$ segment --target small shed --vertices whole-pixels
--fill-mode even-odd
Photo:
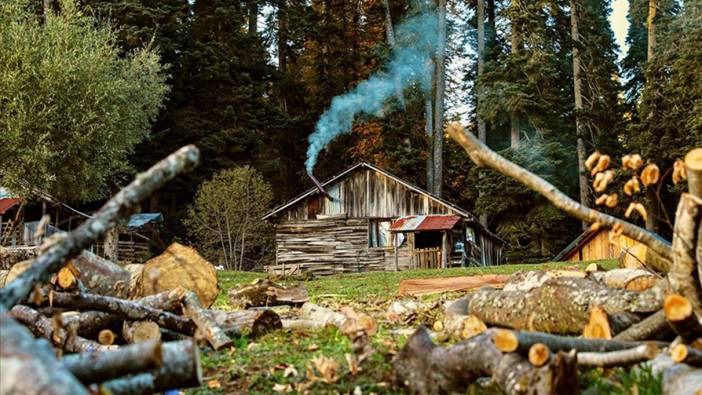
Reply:
[[[574,240],[552,260],[557,261],[572,262],[608,259],[618,259],[622,264],[622,266],[633,268],[642,266],[646,260],[647,246],[635,240],[623,235],[616,237],[611,237],[611,231],[607,229],[599,229],[594,231],[590,230],[585,231]],[[651,233],[665,243],[670,243],[658,235]]]
[[[276,263],[267,269],[274,272],[307,271],[322,274],[384,270],[400,270],[412,268],[436,268],[457,265],[494,265],[503,263],[503,249],[507,246],[503,240],[479,224],[475,216],[463,209],[373,165],[363,162],[347,169],[266,214],[263,219],[275,225],[276,241]]]

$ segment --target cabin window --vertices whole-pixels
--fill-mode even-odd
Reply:
[[[391,246],[392,240],[390,230],[390,220],[377,220],[371,219],[369,222],[369,247],[384,247]]]

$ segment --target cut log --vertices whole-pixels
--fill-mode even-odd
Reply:
[[[348,319],[345,315],[330,309],[308,302],[303,305],[301,309],[301,316],[308,320],[318,323],[319,327],[333,326],[341,329]]]
[[[157,323],[147,320],[142,321],[124,321],[122,331],[122,336],[127,343],[138,343],[146,341],[153,341],[161,339],[161,329]]]
[[[215,351],[226,347],[230,347],[233,343],[231,339],[206,310],[201,305],[197,295],[193,291],[188,291],[183,301],[184,314],[192,319],[198,329],[198,331],[210,344]]]
[[[120,266],[108,260],[102,258],[88,251],[83,251],[80,255],[71,261],[78,273],[81,282],[89,292],[100,295],[111,296],[122,298],[127,298],[129,295],[129,288],[130,274]]]
[[[104,382],[99,388],[114,395],[148,394],[170,390],[197,387],[202,384],[202,373],[198,348],[193,339],[181,341],[164,343],[162,347],[163,351],[163,364],[153,372],[138,374],[131,377]]]
[[[160,255],[147,261],[144,266],[141,280],[142,284],[143,295],[151,295],[181,287],[196,293],[202,305],[207,308],[213,304],[219,291],[217,282],[216,271],[213,265],[206,260],[194,249],[174,242]]]
[[[114,333],[109,329],[104,329],[99,332],[98,337],[98,342],[103,345],[109,345],[107,346],[114,344],[115,339],[116,337]]]
[[[692,195],[702,199],[702,148],[696,148],[687,153],[684,160],[688,182],[689,193]]]
[[[638,292],[609,288],[590,280],[578,278],[562,277],[550,279],[541,285],[528,291],[502,291],[486,288],[476,291],[471,297],[468,312],[476,316],[489,325],[562,334],[579,334],[588,322],[590,306],[597,305],[602,307],[610,317],[617,318],[617,313],[653,313],[662,307],[662,291],[657,287],[644,292]]]
[[[539,287],[549,280],[556,278],[566,277],[585,278],[587,274],[587,272],[566,270],[520,270],[511,275],[502,289],[505,291],[522,291],[526,292]]]
[[[702,388],[702,369],[695,368],[685,364],[677,363],[666,353],[661,353],[653,360],[649,362],[652,373],[656,376],[662,376],[663,393],[667,395],[699,395],[699,389]]]
[[[83,338],[72,333],[61,325],[60,321],[48,319],[42,315],[37,311],[26,306],[18,305],[13,308],[10,313],[15,319],[27,327],[37,336],[43,337],[50,340],[55,346],[69,352],[87,352],[99,350],[111,350],[117,346],[106,346],[96,342]]]
[[[194,323],[190,319],[157,309],[151,308],[135,302],[117,298],[106,296],[83,293],[79,294],[73,294],[61,292],[52,292],[50,296],[53,306],[67,308],[74,310],[92,310],[105,312],[115,314],[129,320],[151,320],[155,322],[160,326],[173,331],[191,335],[194,333],[195,327]]]
[[[671,356],[674,361],[681,363],[685,363],[691,366],[698,367],[702,367],[702,351],[696,349],[687,345],[682,344],[678,344],[671,348]]]
[[[441,321],[443,328],[437,335],[436,341],[443,342],[449,340],[465,340],[477,335],[487,330],[486,324],[478,318],[472,315],[464,316],[455,315],[451,316],[447,316],[444,320]]]
[[[676,213],[673,241],[673,264],[668,275],[671,286],[675,292],[687,298],[692,307],[693,311],[697,317],[702,317],[702,288],[699,281],[698,266],[696,254],[698,230],[702,223],[702,200],[690,194],[683,193],[680,199]]]
[[[293,287],[283,287],[268,279],[257,279],[251,283],[232,288],[228,293],[230,304],[233,308],[247,308],[261,306],[290,305],[301,305],[309,300],[307,292],[303,284]]]
[[[141,201],[178,174],[195,166],[199,159],[199,150],[193,146],[186,146],[154,165],[147,171],[136,176],[135,180],[115,195],[97,212],[77,228],[58,239],[40,256],[35,259],[33,266],[11,283],[0,289],[0,305],[9,308],[25,300],[36,285],[42,285],[69,260],[75,257],[95,242],[106,233],[108,229],[115,226],[118,220],[128,218],[137,208]]]
[[[6,277],[4,286],[8,286],[14,279],[18,277],[28,269],[32,264],[31,259],[26,261],[22,261],[17,263],[11,267]]]
[[[85,353],[68,355],[61,359],[61,364],[84,384],[99,383],[127,375],[140,373],[154,369],[160,366],[163,361],[161,341],[151,340],[139,344],[123,346],[116,350]]]
[[[509,276],[503,275],[477,275],[475,276],[447,277],[438,277],[423,279],[410,279],[401,281],[399,287],[399,295],[409,295],[416,296],[447,292],[452,292],[469,290],[478,288],[487,285],[491,285],[495,287],[501,287],[507,280]]]
[[[607,287],[623,289],[634,291],[644,291],[653,287],[657,282],[661,280],[661,277],[649,271],[641,269],[627,269],[615,269],[592,273],[587,277],[608,286]]]
[[[124,266],[124,268],[130,275],[129,285],[128,289],[129,299],[136,299],[144,296],[142,282],[144,266],[143,264],[129,264]]]
[[[590,310],[590,317],[588,322],[583,331],[583,337],[587,339],[612,339],[612,332],[609,323],[608,316],[604,309],[598,306],[592,306]]]
[[[229,337],[238,337],[244,335],[248,335],[253,337],[257,337],[276,329],[283,328],[282,323],[278,314],[271,310],[263,310],[257,311],[253,310],[231,311],[208,310],[203,313],[209,316]]]
[[[651,360],[656,357],[658,350],[657,346],[651,343],[647,343],[634,348],[607,352],[579,352],[577,355],[579,366],[596,367],[607,367],[632,365],[646,361]]]
[[[665,297],[664,312],[669,324],[672,328],[682,339],[685,343],[691,343],[702,336],[702,326],[695,315],[691,304],[688,299],[681,295],[673,294]]]
[[[182,313],[182,304],[187,292],[186,288],[179,287],[174,288],[174,289],[151,295],[148,295],[135,300],[139,304],[144,306],[162,310],[173,313],[178,314]]]
[[[518,352],[521,354],[526,355],[532,345],[539,343],[546,345],[549,349],[555,352],[575,350],[579,353],[582,352],[604,352],[617,351],[635,348],[641,345],[649,343],[658,346],[666,346],[668,343],[660,342],[640,342],[597,339],[586,339],[555,335],[538,332],[528,332],[499,329],[492,332],[495,335],[493,340],[497,349],[504,352]]]
[[[622,332],[613,337],[616,340],[628,341],[651,340],[666,338],[672,331],[665,316],[664,310],[659,310],[638,323],[634,324],[630,327]]]
[[[418,394],[464,393],[470,383],[483,376],[490,376],[505,394],[523,394],[527,387],[535,394],[577,393],[577,370],[574,355],[559,354],[544,367],[538,368],[516,353],[503,354],[492,344],[493,331],[489,330],[468,340],[449,347],[438,347],[431,340],[425,328],[421,327],[409,338],[406,344],[393,361],[393,365],[400,380]]]
[[[72,374],[62,367],[56,357],[53,349],[45,339],[35,339],[27,329],[15,321],[1,306],[0,308],[0,361],[2,372],[0,376],[0,393],[5,394],[47,395],[85,395],[89,393]]]
[[[4,247],[0,246],[0,270],[9,270],[16,264],[20,262],[34,259],[39,254],[39,247]]]
[[[529,348],[528,355],[528,359],[531,364],[537,367],[540,367],[544,365],[549,361],[551,352],[549,348],[545,345],[541,343],[536,343]]]
[[[70,290],[75,289],[77,284],[77,280],[70,267],[67,265],[60,269],[57,274],[57,285],[62,289],[66,290]]]

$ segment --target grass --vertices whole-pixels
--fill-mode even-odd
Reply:
[[[334,328],[303,332],[278,330],[256,339],[238,338],[234,349],[217,352],[207,349],[201,352],[206,386],[187,391],[192,394],[224,394],[237,393],[266,394],[273,393],[275,388],[296,392],[349,394],[359,390],[363,393],[392,394],[408,393],[406,389],[395,383],[391,365],[392,357],[405,342],[407,335],[394,333],[395,326],[384,319],[384,313],[391,302],[398,299],[397,292],[400,281],[405,279],[444,276],[460,276],[484,274],[510,274],[520,270],[561,269],[576,266],[571,263],[547,263],[535,265],[507,265],[485,268],[456,268],[441,270],[416,270],[400,272],[379,272],[338,275],[307,280],[305,284],[312,301],[337,309],[343,306],[350,306],[373,316],[378,324],[378,332],[371,337],[371,346],[378,351],[361,365],[362,370],[353,375],[346,359],[346,354],[353,355],[353,346],[350,340]],[[593,370],[584,373],[581,380],[582,388],[589,394],[607,393],[628,394],[638,390],[642,394],[655,394],[661,380],[642,370],[640,374],[621,370],[605,372]],[[218,273],[221,292],[215,304],[216,308],[229,309],[226,292],[232,287],[265,277],[264,273],[222,271]],[[330,358],[338,365],[336,378],[332,383],[310,380],[307,374],[319,375],[313,360],[320,357]],[[421,323],[430,324],[443,313],[436,309],[428,315],[420,317],[409,325],[412,329]],[[455,298],[457,294],[425,296],[429,300]],[[598,261],[605,268],[615,267],[615,261]],[[471,388],[470,393],[494,393],[489,390]],[[581,269],[591,262],[577,264]]]

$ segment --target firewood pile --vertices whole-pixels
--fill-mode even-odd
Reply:
[[[3,271],[0,279],[0,333],[0,393],[47,394],[85,394],[89,393],[146,394],[202,385],[202,375],[199,357],[199,343],[219,350],[232,344],[231,337],[246,333],[256,335],[281,326],[280,317],[270,310],[229,312],[208,309],[218,293],[215,269],[193,250],[177,244],[170,246],[164,254],[142,265],[123,267],[84,251],[120,220],[129,216],[143,199],[176,175],[197,164],[199,153],[195,147],[188,145],[155,165],[107,202],[96,214],[72,232],[50,238],[40,247],[33,249],[0,249]]]

